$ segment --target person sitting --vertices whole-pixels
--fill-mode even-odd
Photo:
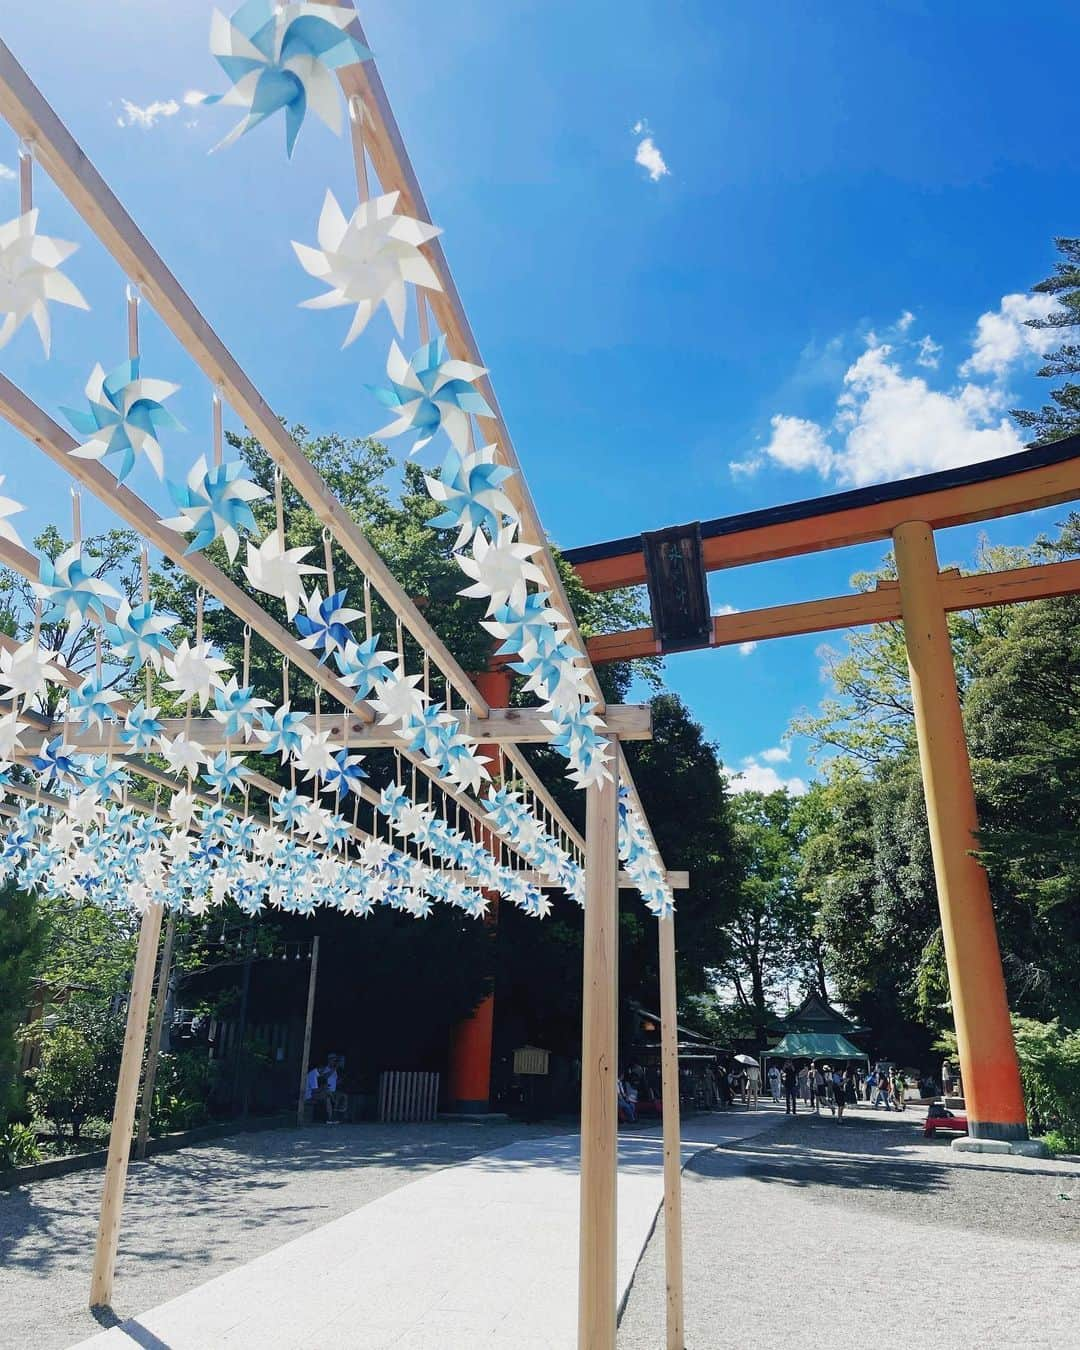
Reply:
[[[339,1124],[345,1119],[348,1109],[348,1098],[346,1093],[340,1089],[340,1077],[343,1066],[342,1058],[337,1053],[330,1053],[327,1058],[327,1062],[319,1074],[325,1085],[326,1119],[327,1124]]]

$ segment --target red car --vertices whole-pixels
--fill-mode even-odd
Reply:
[[[924,1138],[932,1138],[939,1131],[961,1134],[968,1134],[968,1125],[966,1115],[949,1112],[942,1108],[931,1108],[924,1125]]]

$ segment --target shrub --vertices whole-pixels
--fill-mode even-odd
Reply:
[[[206,1122],[209,1118],[209,1103],[218,1074],[218,1063],[209,1059],[204,1051],[182,1052],[164,1053],[159,1057],[155,1087],[152,1123],[155,1133],[189,1129]]]
[[[11,1123],[0,1136],[0,1170],[31,1165],[40,1161],[42,1156],[34,1131],[25,1124]]]
[[[123,1033],[123,1020],[107,1008],[74,1000],[63,1008],[60,1021],[42,1024],[39,1035],[40,1055],[38,1066],[28,1076],[31,1085],[30,1102],[37,1113],[54,1124],[59,1137],[70,1124],[73,1141],[79,1141],[83,1123],[92,1115],[111,1119],[115,1095]]]
[[[1080,1032],[1062,1028],[1057,1020],[1045,1023],[1025,1018],[1014,1018],[1014,1029],[1030,1126],[1033,1134],[1042,1135],[1049,1133],[1060,1138],[1062,1146],[1055,1151],[1074,1151],[1080,1148]]]

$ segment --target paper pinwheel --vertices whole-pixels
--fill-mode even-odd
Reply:
[[[21,733],[28,729],[29,724],[20,720],[17,713],[13,710],[0,716],[0,764],[7,764],[14,760],[18,751],[22,750]]]
[[[50,651],[39,646],[32,638],[13,650],[0,649],[0,686],[11,699],[22,697],[29,700],[43,692],[49,682],[64,683],[64,677],[54,663],[59,656],[59,651]]]
[[[412,752],[420,754],[426,759],[435,758],[448,742],[448,731],[452,736],[456,721],[444,711],[442,702],[432,702],[413,713],[402,723],[401,734],[407,743],[407,748]]]
[[[182,734],[171,740],[161,738],[161,752],[172,772],[193,776],[200,766],[208,761],[208,757],[202,745]]]
[[[194,699],[201,708],[205,708],[213,690],[223,687],[222,672],[229,670],[229,663],[213,655],[212,649],[207,642],[192,644],[185,637],[172,655],[165,660],[165,671],[168,677],[165,687],[179,695],[182,700]]]
[[[540,590],[527,593],[524,605],[520,607],[505,605],[497,608],[491,619],[481,620],[481,626],[501,642],[496,655],[510,655],[528,652],[530,644],[539,646],[548,641],[551,630],[568,629],[567,621],[561,612],[549,607],[550,592]]]
[[[192,790],[182,789],[173,794],[168,807],[169,816],[174,825],[181,831],[188,830],[198,810],[198,802]]]
[[[251,771],[245,768],[243,755],[229,755],[223,750],[212,759],[202,773],[202,778],[212,790],[223,796],[234,790],[239,790]]]
[[[332,790],[339,799],[345,797],[348,793],[359,794],[361,790],[361,784],[368,776],[361,766],[364,756],[350,754],[347,749],[343,748],[333,755],[333,765],[321,773],[324,790]]]
[[[163,405],[163,401],[177,391],[179,386],[165,381],[140,377],[140,361],[137,357],[120,365],[106,375],[100,364],[95,365],[85,389],[90,410],[61,409],[78,433],[90,438],[70,452],[73,457],[101,460],[114,453],[121,456],[116,480],[121,483],[131,471],[138,453],[143,453],[159,478],[164,476],[163,453],[158,437],[163,429],[183,430],[182,426]]]
[[[517,513],[500,485],[513,475],[513,469],[497,463],[495,446],[486,446],[460,457],[453,449],[445,460],[440,478],[425,476],[425,483],[432,499],[445,506],[444,512],[427,523],[433,528],[459,529],[454,549],[463,549],[479,529],[485,530],[490,538],[494,538],[502,527],[504,518],[513,523],[518,521]]]
[[[243,569],[249,583],[255,589],[284,601],[288,620],[293,619],[305,597],[301,577],[311,575],[322,575],[322,569],[302,561],[311,551],[310,547],[285,548],[281,535],[275,530],[258,544],[247,541],[247,564]]]
[[[174,646],[166,634],[176,621],[154,613],[153,601],[146,601],[132,607],[125,597],[117,608],[114,623],[105,623],[105,634],[115,656],[131,662],[131,673],[137,670],[146,662],[155,670],[160,670],[165,656],[173,652]]]
[[[455,555],[462,570],[474,583],[458,592],[465,597],[488,599],[488,613],[493,614],[506,605],[520,611],[525,604],[528,582],[543,583],[544,576],[539,567],[529,560],[540,548],[519,542],[516,537],[516,526],[512,525],[499,530],[493,542],[480,532],[474,537],[471,557],[465,554]]]
[[[0,328],[0,347],[5,346],[26,318],[30,318],[37,329],[45,355],[49,358],[51,347],[51,330],[48,302],[53,301],[86,310],[90,307],[77,288],[59,269],[79,246],[36,233],[39,212],[35,209],[0,226],[0,314],[4,315]]]
[[[74,544],[59,555],[54,561],[43,555],[40,561],[39,580],[31,585],[36,597],[48,602],[49,607],[42,615],[42,622],[51,624],[69,620],[84,620],[91,616],[104,623],[106,616],[105,601],[120,600],[119,592],[108,582],[94,575],[93,560],[84,554],[80,544]]]
[[[68,693],[68,714],[70,719],[83,729],[87,729],[94,725],[103,730],[105,721],[113,716],[113,706],[121,697],[116,690],[106,687],[94,676],[89,676],[79,685]]]
[[[255,733],[258,740],[263,743],[263,754],[280,754],[282,763],[291,756],[301,752],[307,734],[304,729],[307,719],[306,714],[290,711],[290,703],[285,703],[269,714],[264,711],[260,714],[261,728]]]
[[[440,336],[420,347],[407,362],[396,342],[392,342],[387,362],[390,387],[367,386],[375,398],[398,415],[392,422],[374,434],[378,437],[398,435],[410,431],[418,433],[412,452],[419,451],[442,427],[461,455],[468,449],[468,415],[473,414],[490,417],[494,414],[483,397],[474,387],[474,381],[486,373],[486,369],[463,361],[448,359],[445,339]]]
[[[390,725],[396,722],[403,723],[421,713],[424,707],[424,694],[416,688],[423,676],[419,674],[403,676],[394,670],[387,679],[375,682],[372,706],[380,715],[380,725]]]
[[[247,110],[239,124],[214,148],[219,149],[234,143],[240,136],[280,110],[285,111],[287,155],[291,155],[308,107],[333,131],[340,133],[341,117],[338,87],[333,71],[371,58],[370,50],[345,31],[353,16],[352,11],[329,4],[248,0],[228,19],[216,10],[211,19],[210,50],[233,85],[225,94],[191,96],[191,101],[237,107]]]
[[[455,736],[446,749],[442,767],[444,776],[463,788],[476,792],[490,776],[486,767],[488,759],[478,755],[475,745],[464,736]]]
[[[347,220],[332,192],[327,191],[318,225],[318,250],[293,242],[298,259],[306,271],[329,288],[326,293],[301,304],[308,309],[356,305],[356,312],[343,346],[349,345],[363,330],[380,303],[385,303],[399,335],[404,332],[406,309],[406,282],[438,291],[443,289],[434,270],[419,247],[441,233],[438,227],[395,213],[399,192],[391,192],[362,203]]]
[[[196,536],[185,549],[185,554],[201,550],[218,537],[223,539],[230,562],[235,560],[240,544],[239,530],[257,531],[257,525],[249,503],[266,496],[267,492],[246,476],[246,467],[241,460],[208,468],[205,456],[201,456],[190,471],[185,484],[168,483],[169,491],[180,511],[177,516],[163,519],[160,523],[181,533],[191,533]]]
[[[95,793],[103,799],[113,798],[118,801],[122,799],[124,790],[129,780],[129,776],[121,766],[110,761],[105,755],[95,757],[81,772],[88,790]]]
[[[301,751],[293,757],[296,765],[306,770],[305,782],[329,772],[334,768],[333,748],[329,743],[331,734],[328,730],[306,735]]]
[[[270,707],[269,701],[255,696],[251,687],[240,688],[234,675],[227,685],[214,689],[214,706],[210,711],[213,718],[222,724],[226,737],[242,736],[245,741],[249,740],[262,709]]]
[[[0,496],[0,537],[16,545],[21,545],[21,541],[17,532],[6,518],[21,511],[26,510],[24,506],[13,499],[5,496]],[[0,486],[4,481],[5,475],[0,475]]]
[[[360,644],[350,641],[335,653],[335,658],[343,683],[355,691],[357,701],[362,701],[368,694],[376,681],[389,679],[392,668],[386,663],[396,660],[395,652],[378,649],[379,635],[374,634]]]
[[[80,772],[80,760],[70,746],[64,744],[62,736],[58,736],[43,743],[38,752],[30,761],[32,766],[40,774],[42,786],[47,786],[51,783],[71,779]]]
[[[276,798],[271,801],[270,805],[274,820],[288,828],[295,824],[305,803],[301,802],[296,789],[283,789]]]
[[[312,651],[320,653],[320,663],[324,662],[327,656],[339,648],[344,649],[352,639],[348,625],[361,617],[360,612],[345,605],[347,592],[343,589],[330,595],[324,600],[317,586],[310,596],[306,598],[303,612],[297,612],[294,619],[295,626],[301,637],[300,645]]]

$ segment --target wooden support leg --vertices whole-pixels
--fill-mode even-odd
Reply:
[[[150,904],[142,915],[128,1010],[105,1175],[90,1294],[90,1307],[111,1305],[117,1247],[146,1032],[154,969],[162,920],[162,905]]]
[[[587,788],[581,1109],[581,1169],[578,1350],[614,1350],[616,1333],[617,1183],[617,1095],[616,1091],[618,938],[617,783],[611,782]],[[617,762],[617,743],[612,743],[612,768]]]
[[[933,532],[925,523],[909,522],[893,531],[921,768],[969,1129],[971,1137],[1016,1140],[1028,1138],[1025,1107],[987,878],[971,851],[977,844],[978,822],[948,629],[941,594]]]
[[[175,935],[177,910],[170,909],[158,970],[157,995],[146,1064],[136,1146],[136,1157],[140,1160],[145,1159],[153,1105],[153,1096],[170,978]]]
[[[681,1121],[680,1112],[674,917],[658,919],[659,951],[664,1178],[664,1195],[667,1350],[684,1350],[683,1270],[681,1168]]]
[[[297,1110],[297,1127],[302,1126],[304,1122],[304,1109],[309,1061],[316,985],[319,944],[319,937],[315,936],[312,942],[312,949],[310,962],[309,984],[301,1062],[301,1071]]]

